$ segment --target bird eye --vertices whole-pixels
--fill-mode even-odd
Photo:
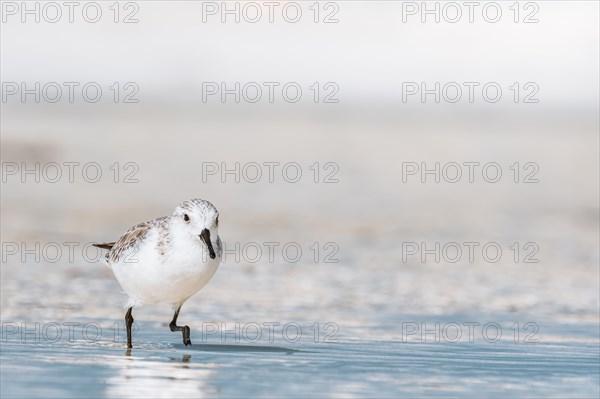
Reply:
[[[218,228],[219,222],[219,218],[217,215],[216,221],[216,225]]]
[[[185,222],[189,222],[190,219],[188,215],[186,214],[184,214],[184,220]]]

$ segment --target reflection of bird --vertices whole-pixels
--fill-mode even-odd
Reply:
[[[106,261],[120,284],[129,297],[125,319],[127,330],[127,346],[131,349],[132,308],[154,303],[165,302],[173,304],[175,311],[170,327],[171,331],[182,331],[184,345],[191,345],[189,326],[177,326],[176,322],[183,303],[207,284],[218,268],[221,258],[221,241],[218,235],[218,211],[210,202],[199,199],[193,199],[180,203],[172,216],[163,217],[139,224],[129,229],[115,242],[109,243],[93,244],[97,247],[110,250],[106,255]]]

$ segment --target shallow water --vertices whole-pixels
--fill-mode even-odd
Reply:
[[[106,320],[101,339],[91,342],[79,338],[71,340],[65,335],[56,342],[32,342],[32,334],[25,343],[18,333],[2,339],[2,397],[211,397],[368,397],[397,397],[401,395],[436,397],[506,397],[507,390],[518,397],[597,397],[599,373],[598,336],[589,336],[590,326],[542,325],[539,329],[557,334],[568,332],[570,340],[559,339],[557,335],[539,336],[539,343],[515,342],[513,335],[492,343],[480,338],[470,341],[465,337],[454,344],[443,336],[438,343],[431,334],[426,343],[417,335],[402,339],[399,331],[394,332],[400,339],[378,339],[374,332],[369,340],[353,337],[364,335],[365,331],[349,331],[340,326],[340,333],[334,337],[339,342],[316,342],[309,325],[302,325],[303,337],[296,343],[294,332],[284,337],[279,329],[273,329],[273,343],[265,336],[253,343],[254,334],[243,335],[231,333],[223,339],[219,334],[204,334],[200,331],[192,331],[193,345],[185,348],[180,341],[180,335],[154,323],[142,323],[134,339],[134,349],[128,352],[123,343],[110,340],[115,330],[106,331],[113,324]]]

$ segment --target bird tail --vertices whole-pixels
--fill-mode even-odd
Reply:
[[[110,242],[112,243],[97,243],[91,244],[94,246],[102,249],[111,250],[112,248],[115,244],[115,242]]]

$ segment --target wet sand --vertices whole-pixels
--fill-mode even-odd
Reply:
[[[71,125],[48,121],[49,141],[36,140],[40,123],[16,116],[4,123],[2,161],[54,162],[98,160],[105,170],[114,162],[136,162],[138,184],[113,183],[109,178],[93,184],[83,181],[33,184],[13,179],[2,185],[2,240],[27,245],[76,242],[73,260],[64,253],[57,261],[11,254],[2,265],[2,396],[80,397],[205,396],[213,397],[288,396],[365,397],[377,392],[379,396],[505,396],[508,390],[520,397],[592,397],[598,394],[598,159],[594,123],[581,122],[574,130],[569,120],[525,118],[496,128],[511,132],[495,137],[481,137],[481,126],[444,113],[436,123],[414,117],[381,119],[366,115],[315,118],[314,114],[296,114],[302,124],[292,124],[293,114],[279,120],[290,130],[283,133],[270,115],[247,115],[253,119],[253,136],[244,133],[240,119],[226,123],[226,114],[200,115],[202,135],[193,134],[199,126],[182,124],[171,130],[169,119],[146,112],[120,116],[119,125],[82,134],[78,122]],[[167,331],[172,309],[165,305],[134,311],[140,345],[127,357],[122,340],[114,340],[114,323],[122,323],[124,295],[108,269],[91,249],[86,256],[81,250],[88,242],[109,241],[137,222],[170,213],[177,201],[196,196],[210,199],[221,210],[221,236],[226,243],[298,243],[304,253],[296,263],[276,252],[272,262],[265,251],[256,262],[251,255],[227,258],[209,285],[185,304],[179,319],[192,327],[192,348],[182,347],[179,335]],[[495,185],[484,182],[424,184],[417,179],[402,183],[401,161],[483,161],[491,157],[506,167],[517,161],[533,160],[540,165],[539,184],[523,185],[504,180]],[[308,178],[292,185],[280,179],[274,183],[222,182],[219,177],[202,182],[200,162],[293,161],[308,169],[315,161],[339,164],[338,184],[317,184]],[[405,259],[402,243],[497,242],[504,250],[503,258],[492,264],[481,257],[453,262],[412,256]],[[241,331],[224,338],[202,332],[224,322],[231,328],[267,323],[297,323],[304,333],[298,343],[277,336],[251,343]],[[515,262],[509,245],[533,241],[538,244],[537,263]],[[462,325],[462,337],[454,344],[450,330],[422,337],[422,329],[435,329],[435,322],[446,328]],[[81,334],[86,322],[102,326],[102,336],[88,343]],[[495,327],[483,334],[486,323],[498,323],[503,333],[499,342],[488,342]],[[67,337],[67,322],[79,323],[73,343]],[[473,343],[468,340],[466,323],[478,323]],[[48,340],[55,332],[53,322],[62,326],[63,334],[55,343]],[[464,126],[463,131],[438,130],[439,125]],[[337,343],[322,341],[336,327]],[[317,241],[321,249],[316,263],[311,246]],[[338,245],[328,263],[328,241]],[[314,323],[318,323],[320,335],[314,343]],[[526,337],[537,339],[538,343],[523,343]],[[137,125],[142,115],[148,120],[144,126]],[[362,159],[355,154],[379,154]],[[417,325],[418,333],[407,335]]]

